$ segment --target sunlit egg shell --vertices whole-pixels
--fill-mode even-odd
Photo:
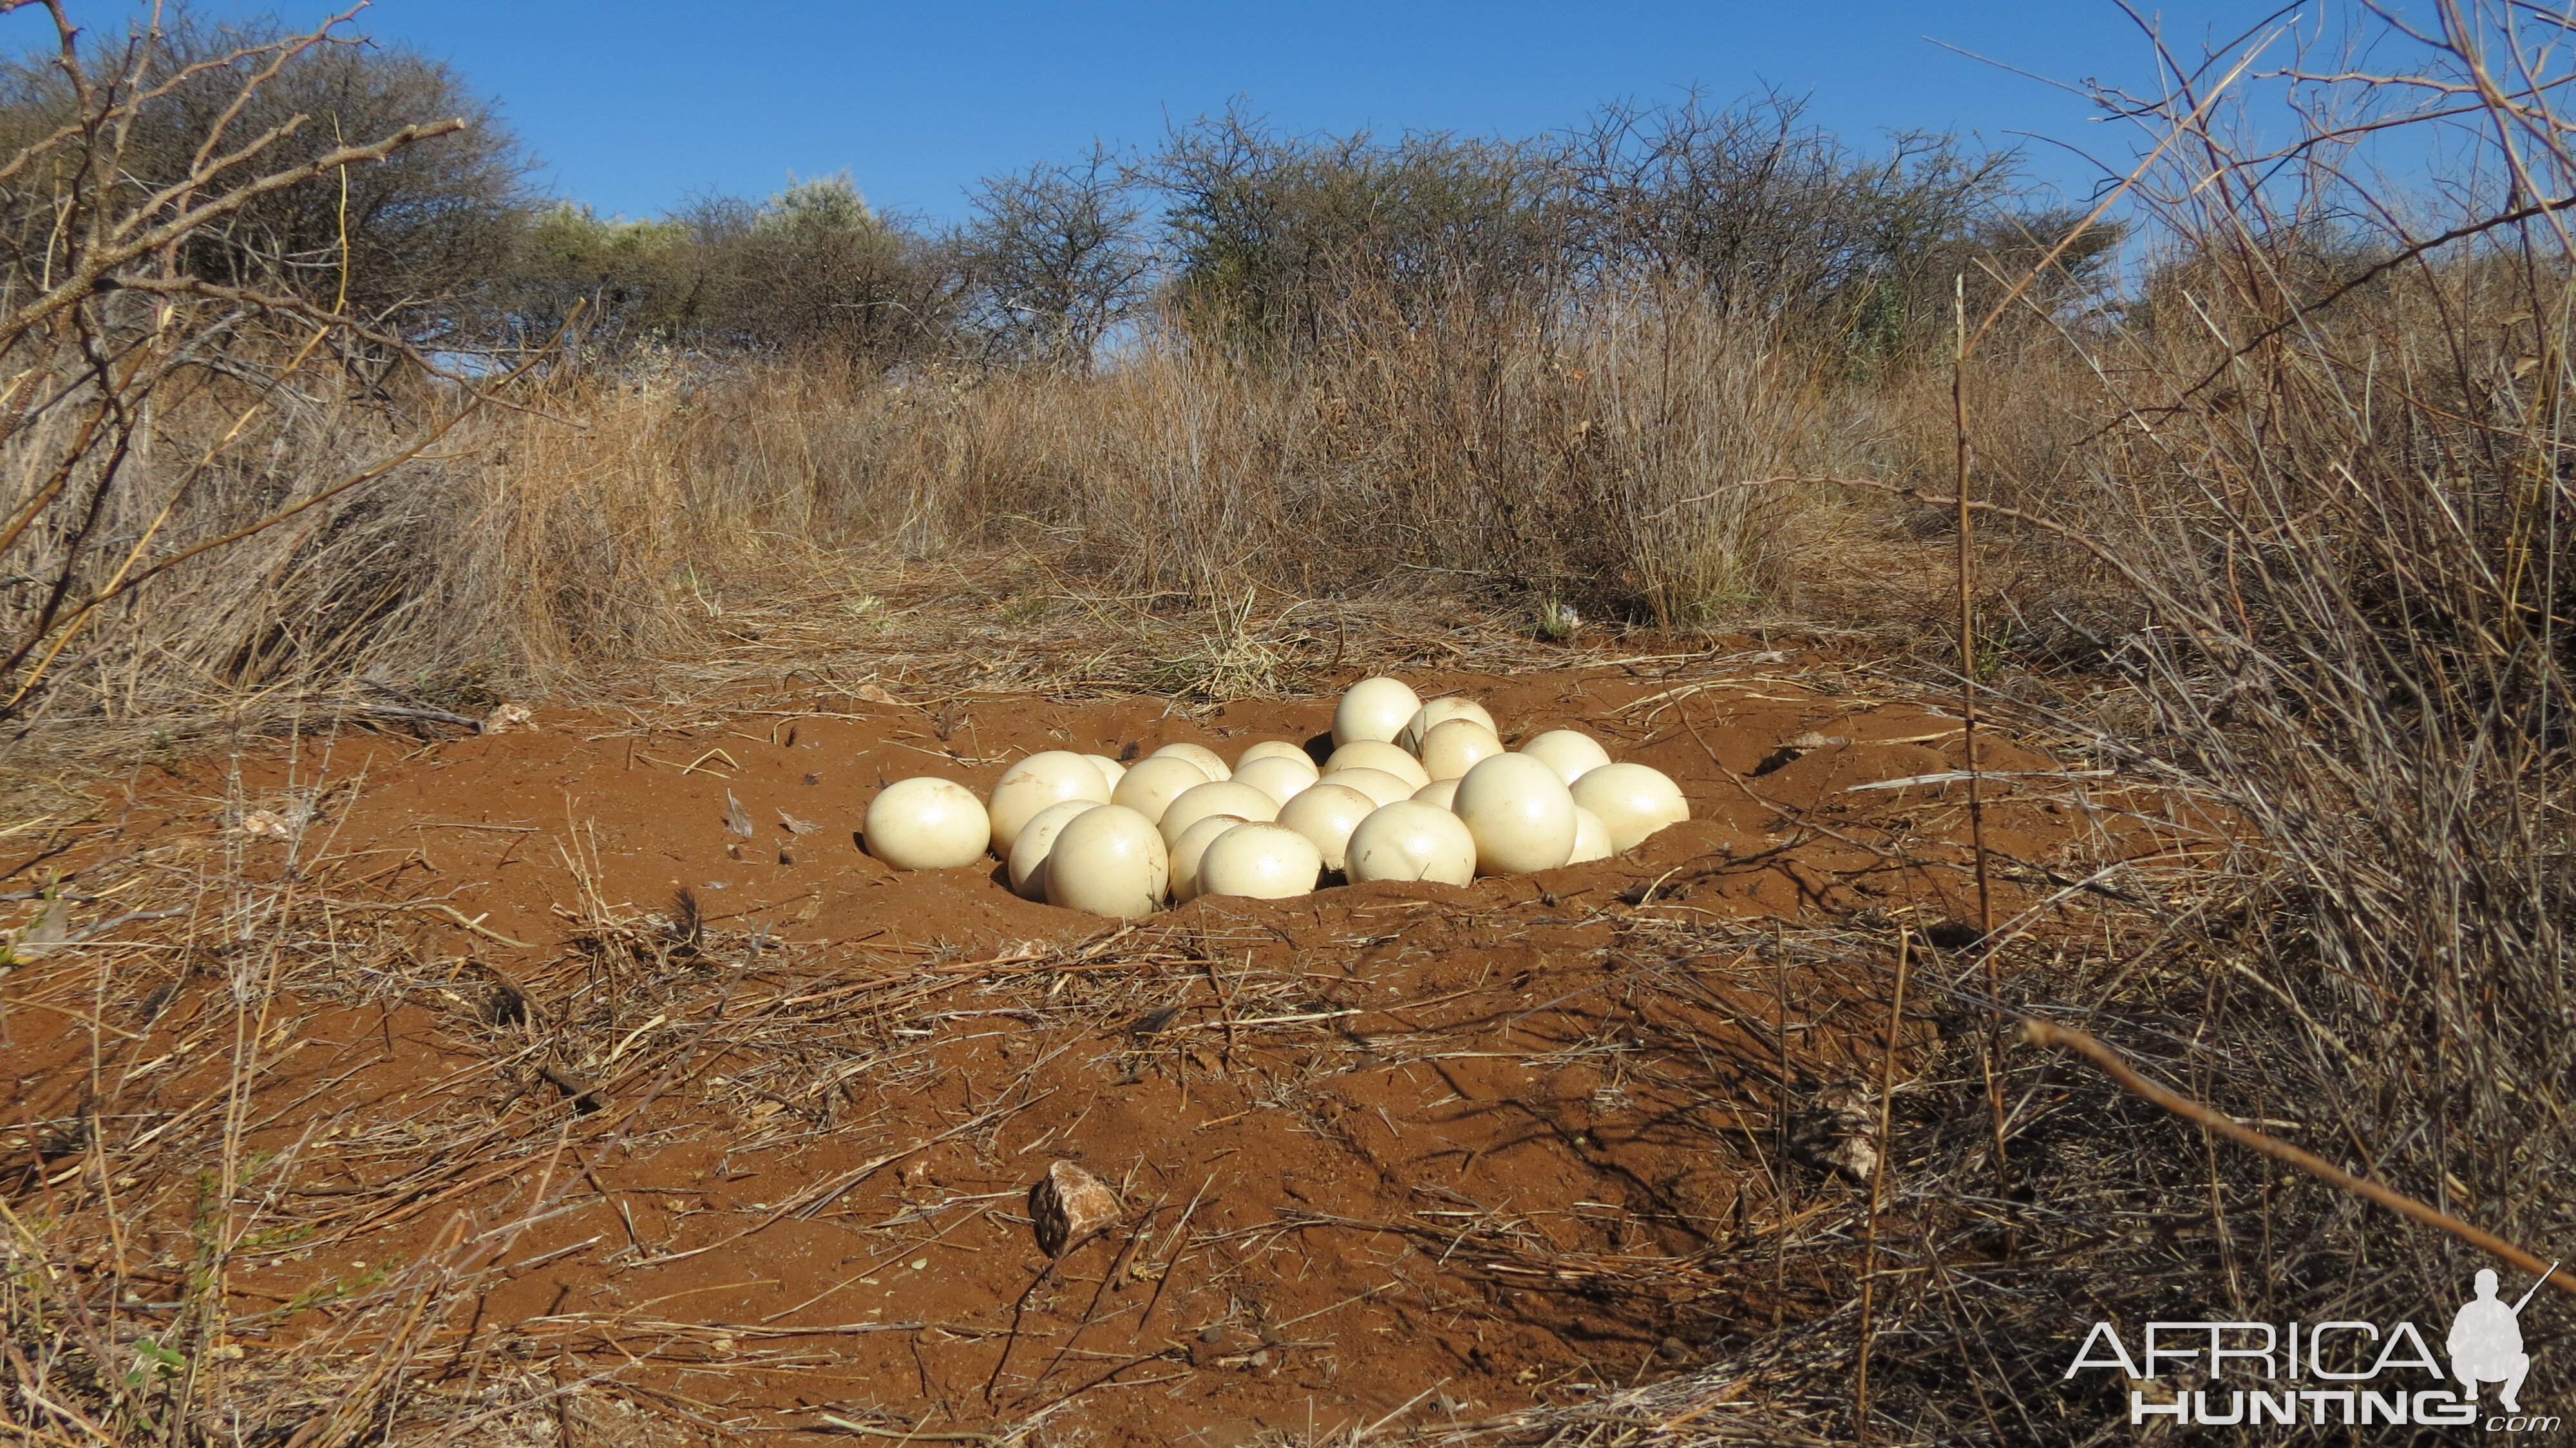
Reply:
[[[1231,770],[1220,755],[1202,745],[1184,742],[1165,745],[1155,751],[1153,757],[1183,758],[1197,764],[1211,781],[1223,781],[1230,778]]]
[[[1392,741],[1422,704],[1410,687],[1393,678],[1375,677],[1362,680],[1345,693],[1337,706],[1331,734],[1336,747],[1360,740]]]
[[[1463,696],[1446,696],[1426,701],[1399,733],[1395,741],[1399,746],[1417,754],[1430,731],[1449,719],[1464,718],[1481,724],[1490,732],[1499,732],[1494,718],[1479,702]]]
[[[1429,782],[1431,776],[1411,754],[1389,742],[1362,740],[1340,746],[1328,757],[1322,769],[1324,775],[1357,768],[1375,769],[1406,781],[1409,790]]]
[[[1577,804],[1575,811],[1576,823],[1576,840],[1567,864],[1580,864],[1606,858],[1614,853],[1607,828],[1599,816]]]
[[[1299,831],[1272,823],[1250,822],[1231,829],[1210,844],[1200,861],[1198,884],[1202,895],[1222,895],[1279,900],[1312,892],[1317,884],[1323,868],[1323,854],[1314,842]]]
[[[1113,792],[1111,802],[1137,811],[1158,824],[1171,802],[1183,792],[1210,782],[1203,769],[1193,761],[1180,757],[1160,756],[1143,760],[1128,769]]]
[[[1679,788],[1669,777],[1651,767],[1634,763],[1611,763],[1588,771],[1573,785],[1573,800],[1598,816],[1606,828],[1613,852],[1624,852],[1666,826],[1689,818],[1689,805]]]
[[[1347,841],[1360,822],[1379,807],[1378,802],[1360,791],[1325,780],[1301,792],[1281,809],[1276,823],[1297,830],[1317,846],[1326,869],[1343,869]]]
[[[1501,741],[1489,727],[1470,719],[1452,718],[1435,725],[1422,741],[1421,766],[1429,779],[1459,778],[1481,760],[1506,752]]]
[[[1197,874],[1199,862],[1210,843],[1243,821],[1232,815],[1213,815],[1198,820],[1169,845],[1169,879],[1171,894],[1176,902],[1187,902],[1199,893]]]
[[[996,784],[988,800],[993,849],[1006,858],[1027,822],[1052,805],[1072,799],[1095,804],[1108,802],[1096,796],[1109,793],[1098,781],[1096,773],[1084,789],[1068,789],[1059,780],[1028,775]]]
[[[1098,915],[1137,919],[1161,907],[1168,883],[1168,849],[1152,822],[1134,809],[1113,805],[1091,809],[1065,825],[1058,833],[1044,869],[1048,902]]]
[[[1037,777],[1057,781],[1069,789],[1089,788],[1094,779],[1101,777],[1096,765],[1086,755],[1064,750],[1048,750],[1030,754],[1012,764],[1002,774],[996,783],[1009,783],[1025,778]]]
[[[1417,785],[1390,773],[1372,768],[1348,768],[1327,773],[1319,782],[1337,784],[1365,795],[1377,806],[1409,798]]]
[[[916,777],[899,781],[880,791],[870,803],[864,817],[863,838],[869,854],[896,868],[910,870],[960,867],[978,861],[991,841],[990,817],[984,804],[962,785],[937,777]]]
[[[1518,751],[1547,763],[1569,786],[1590,770],[1612,762],[1606,751],[1597,741],[1579,731],[1567,729],[1547,731],[1527,741]]]
[[[1096,767],[1081,755],[1064,751],[1047,751],[1029,756],[1007,769],[993,790],[988,806],[995,848],[1006,856],[1026,822],[1048,806],[1072,798],[1107,804],[1112,792]]]
[[[1125,772],[1126,766],[1117,760],[1104,755],[1086,753],[1083,757],[1093,763],[1100,773],[1109,788],[1113,791]]]
[[[1237,771],[1258,759],[1275,757],[1302,762],[1312,769],[1314,765],[1311,755],[1300,745],[1288,741],[1275,739],[1256,742],[1244,749],[1238,757],[1235,767]]]
[[[1461,778],[1451,806],[1476,841],[1480,874],[1515,874],[1555,868],[1565,864],[1572,854],[1575,838],[1574,801],[1562,780],[1546,764],[1524,755],[1504,753],[1482,761]]]
[[[1007,854],[1007,871],[1012,890],[1024,898],[1043,901],[1045,894],[1044,864],[1056,838],[1064,826],[1084,812],[1102,806],[1092,800],[1063,800],[1042,810],[1023,825]]]
[[[1174,799],[1158,823],[1166,843],[1173,843],[1193,823],[1213,815],[1230,814],[1247,821],[1275,820],[1279,807],[1277,800],[1252,785],[1231,781],[1212,781],[1192,788]]]
[[[1258,788],[1281,804],[1316,781],[1320,775],[1313,765],[1301,758],[1296,760],[1275,756],[1270,756],[1237,765],[1232,782]]]
[[[1359,825],[1347,843],[1345,868],[1353,882],[1373,880],[1432,880],[1466,886],[1474,879],[1477,854],[1475,842],[1463,822],[1444,808],[1410,799],[1381,806]]]
[[[1434,781],[1415,792],[1411,797],[1413,801],[1429,804],[1446,811],[1452,811],[1458,782],[1455,778]]]

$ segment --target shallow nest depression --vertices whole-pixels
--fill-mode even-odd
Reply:
[[[1939,930],[1970,910],[1958,719],[1841,673],[1748,653],[1613,660],[1508,675],[1407,671],[1417,688],[1484,698],[1512,737],[1577,726],[1682,784],[1695,815],[1613,860],[1470,886],[1371,883],[1274,903],[1208,898],[1127,926],[1016,899],[991,868],[899,875],[856,847],[858,813],[883,781],[935,772],[984,791],[1012,758],[1045,747],[1119,754],[1321,732],[1331,693],[1221,705],[782,685],[679,711],[539,715],[534,729],[442,739],[350,729],[124,780],[88,820],[24,830],[20,878],[56,876],[6,977],[8,1334],[24,1415],[61,1440],[180,1431],[266,1442],[682,1443],[746,1434],[927,1442],[1796,1441],[1846,1434],[1852,1308],[1885,1042],[1896,1040],[1899,1120],[1973,1155],[1984,1118],[1921,1104],[1974,1099],[1990,1017],[1959,1005],[1981,966],[1927,952],[1905,1021],[1888,1023],[1890,948],[1900,924]],[[2062,741],[1997,738],[1986,747],[1997,918],[2034,938],[2103,939],[2115,900],[2184,879],[2203,840],[2143,783],[2080,770]],[[1946,1274],[2002,1252],[1996,1212],[1897,1180],[1886,1252]],[[1085,1166],[1118,1194],[1116,1223],[1050,1263],[1033,1237],[1028,1189],[1058,1159]]]

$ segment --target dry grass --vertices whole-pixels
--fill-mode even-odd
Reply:
[[[1190,642],[1160,644],[1147,681],[1202,695],[1267,687],[1273,671],[1250,620],[1297,617],[1298,600],[1437,599],[1474,615],[1501,606],[1562,638],[1570,615],[1697,626],[1779,611],[1798,585],[1800,552],[1844,524],[1820,499],[1725,489],[1721,479],[1830,467],[1821,393],[1762,332],[1681,296],[1617,296],[1563,315],[1535,308],[1440,329],[1375,332],[1385,344],[1281,374],[1187,345],[1158,346],[1097,377],[909,374],[870,379],[825,365],[640,363],[607,377],[570,370],[466,421],[437,450],[282,526],[182,565],[72,639],[26,714],[38,742],[103,754],[203,726],[419,705],[478,715],[502,694],[575,692],[652,675],[726,643],[751,614],[820,606],[855,633],[895,626],[868,601],[945,568],[972,601],[996,587],[1026,625],[1066,609],[1123,624],[1164,617]],[[241,412],[241,390],[216,383],[162,402],[156,457],[222,456],[212,484],[143,464],[108,499],[104,529],[187,548],[314,490],[340,459],[392,448],[413,409],[315,398],[329,380],[318,372],[270,390],[249,429],[216,446]],[[36,630],[40,599],[21,591],[6,625]],[[53,439],[22,437],[21,475]],[[29,576],[65,565],[38,549]]]
[[[2542,216],[2388,267],[2351,289],[2307,245],[2358,193],[2312,152],[2292,174],[2198,132],[2143,202],[2167,251],[2153,318],[2032,319],[1971,371],[1979,500],[1992,504],[1980,612],[1991,655],[1962,661],[1927,643],[1902,668],[1978,672],[2061,754],[2148,771],[2221,828],[2193,871],[2055,882],[2111,895],[2090,936],[2034,935],[1917,980],[1950,1051],[1904,1064],[1881,1249],[1871,1434],[1881,1441],[2097,1442],[2110,1398],[2057,1386],[2073,1340],[2093,1317],[2396,1318],[2452,1302],[2475,1263],[2457,1248],[2164,1122],[2053,1058],[1978,1047],[2012,1009],[2084,1023],[2195,1094],[2551,1256],[2576,1255],[2559,1180],[2576,1151],[2569,969],[2568,428],[2576,249]],[[899,676],[954,692],[1146,689],[1197,699],[1300,688],[1339,664],[1408,656],[1391,613],[1492,610],[1481,646],[1510,657],[1554,605],[1684,629],[1808,606],[1826,627],[1907,632],[1943,581],[1903,577],[1944,525],[1932,510],[1751,479],[1828,474],[1947,491],[1947,379],[1901,370],[1858,382],[1685,294],[1642,288],[1395,323],[1354,298],[1344,346],[1282,368],[1167,339],[1094,376],[851,374],[816,365],[643,365],[611,377],[568,371],[311,518],[184,567],[84,630],[17,734],[22,761],[185,742],[211,719],[253,729],[388,705],[475,710],[500,695],[638,686],[679,699],[802,668],[845,688]],[[447,1249],[358,1296],[345,1336],[251,1368],[127,1369],[144,1323],[83,1292],[98,1246],[23,1205],[142,1172],[68,1136],[12,1197],[11,1340],[53,1344],[60,1419],[139,1439],[217,1401],[269,1422],[315,1411],[455,1426],[530,1409],[550,1388],[447,1408],[355,1363],[392,1362],[519,1218],[469,1223]],[[1708,1370],[1588,1405],[1456,1430],[1462,1437],[1569,1445],[1849,1439],[1857,1197],[1719,1267],[1822,1281],[1819,1312],[1729,1341]],[[293,892],[212,861],[184,865],[237,1040],[234,1075],[158,1152],[220,1177],[175,1308],[199,1349],[222,1343],[221,1271],[264,1221],[238,1209],[247,1164],[220,1130],[261,1068],[259,1014],[286,984],[324,994],[388,972],[430,990],[458,980],[328,916],[328,882]],[[401,408],[315,399],[278,403],[165,529],[170,547],[213,536],[404,432]],[[1775,932],[1762,948],[1872,990],[1891,964],[1889,921]],[[676,966],[647,923],[591,921],[614,989],[673,992]],[[2569,133],[2532,98],[2497,112],[2549,196],[2576,186]],[[161,456],[187,456],[232,416],[214,387],[163,412]],[[146,468],[110,504],[118,537],[158,518],[173,476]],[[2564,1350],[2564,1309],[2537,1303],[2523,1329],[2538,1353]],[[1761,943],[1713,926],[1675,950],[1734,951]],[[2455,81],[2475,59],[2435,47],[2423,74]],[[675,1036],[651,1041],[632,1072],[678,1060]],[[1722,1405],[1746,1383],[1762,1387],[1759,1419]],[[103,954],[84,1010],[116,1002]],[[23,495],[35,452],[0,457]]]

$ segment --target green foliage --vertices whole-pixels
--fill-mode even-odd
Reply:
[[[702,268],[687,228],[678,222],[602,218],[589,206],[561,203],[526,215],[515,239],[506,283],[506,309],[518,329],[531,341],[550,336],[570,318],[576,302],[586,307],[585,335],[595,343],[675,338],[687,330]]]
[[[124,1386],[131,1390],[146,1390],[187,1371],[189,1360],[185,1354],[164,1346],[153,1337],[139,1337],[134,1342],[134,1366],[125,1377]]]
[[[752,230],[761,237],[812,244],[845,238],[890,239],[891,229],[870,209],[846,169],[832,176],[797,180],[791,176],[789,187],[771,196],[754,217]]]

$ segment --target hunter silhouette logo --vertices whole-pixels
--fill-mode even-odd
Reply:
[[[2480,1423],[2479,1388],[2493,1383],[2500,1412],[2483,1418],[2486,1432],[2552,1432],[2560,1418],[2523,1414],[2518,1398],[2533,1365],[2520,1329],[2519,1314],[2560,1265],[2553,1262],[2515,1303],[2502,1302],[2495,1270],[2476,1272],[2473,1297],[2455,1312],[2445,1344],[2451,1365],[2446,1374],[2421,1328],[2404,1320],[2389,1326],[2353,1320],[2285,1324],[2208,1320],[2147,1322],[2135,1355],[2111,1322],[2095,1322],[2063,1377],[2091,1368],[2115,1370],[2128,1380],[2130,1426],[2164,1420],[2175,1426],[2464,1426]],[[2158,1383],[2176,1370],[2180,1381]]]
[[[2499,1404],[2509,1413],[2519,1413],[2518,1394],[2529,1371],[2530,1360],[2524,1349],[2518,1321],[2519,1313],[2559,1264],[2554,1262],[2509,1309],[2497,1298],[2498,1274],[2491,1269],[2480,1269],[2474,1277],[2475,1297],[2459,1309],[2446,1342],[2455,1377],[2465,1386],[2467,1399],[2475,1400],[2481,1382],[2500,1382]]]

